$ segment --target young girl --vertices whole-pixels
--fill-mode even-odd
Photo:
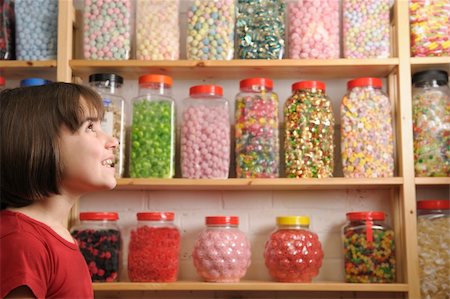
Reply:
[[[117,140],[101,131],[100,122],[103,115],[103,107],[101,99],[97,93],[87,87],[68,83],[53,83],[48,85],[5,90],[0,93],[0,133],[1,147],[0,158],[1,188],[0,235],[0,296],[11,298],[93,298],[93,291],[88,268],[75,242],[66,227],[70,211],[75,202],[84,194],[95,191],[113,189],[116,184],[114,173],[114,149],[119,145]]]

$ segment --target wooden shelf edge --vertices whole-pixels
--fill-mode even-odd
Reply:
[[[410,62],[412,65],[429,64],[450,64],[450,57],[411,57]]]
[[[450,177],[416,177],[415,180],[415,184],[418,185],[450,185]]]
[[[4,60],[0,61],[0,69],[5,69],[9,68],[13,69],[30,68],[56,68],[57,64],[56,60],[33,61],[31,61],[9,60]]]

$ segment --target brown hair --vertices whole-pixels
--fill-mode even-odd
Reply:
[[[80,128],[87,112],[83,110],[83,105],[101,120],[103,116],[103,106],[101,98],[94,90],[78,84],[58,82],[46,85],[2,90],[0,94],[0,130],[1,150],[0,154],[1,192],[1,209],[9,207],[21,207],[29,205],[35,200],[42,199],[52,194],[59,194],[59,188],[62,176],[62,166],[60,162],[59,137],[61,126],[65,125],[74,133]]]

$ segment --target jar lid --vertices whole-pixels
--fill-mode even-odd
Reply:
[[[44,85],[45,85],[53,82],[51,81],[46,79],[40,78],[28,78],[20,81],[20,86],[23,87],[37,86]]]
[[[422,201],[418,201],[417,206],[418,209],[425,210],[446,210],[450,209],[450,200],[420,200]]]
[[[351,80],[347,82],[347,89],[351,89],[355,87],[368,86],[372,86],[377,88],[381,88],[382,86],[382,80],[378,78],[369,77],[365,77],[363,78],[359,78]]]
[[[239,218],[236,216],[207,216],[205,219],[206,226],[207,225],[216,225],[227,224],[238,225],[239,223]]]
[[[144,220],[157,221],[166,220],[170,221],[174,220],[174,213],[172,212],[141,212],[137,213],[137,220]]]
[[[448,74],[446,71],[442,70],[425,70],[427,71],[423,71],[415,73],[412,77],[412,83],[414,83],[430,81],[436,80],[434,81],[440,81],[444,83],[442,84],[447,84],[448,82]]]
[[[310,220],[309,216],[279,216],[281,217],[277,217],[276,220],[277,225],[294,225],[309,226],[310,222]]]
[[[1,76],[0,77],[0,85],[5,85],[5,78]]]
[[[164,75],[154,74],[146,74],[148,75],[143,75],[139,77],[139,85],[149,83],[162,83],[172,86],[173,82],[172,78],[168,76]]]
[[[255,85],[263,86],[267,88],[268,89],[272,89],[273,87],[273,82],[271,79],[265,78],[249,78],[240,81],[240,88],[249,88]]]
[[[313,89],[311,88],[319,89],[325,92],[326,86],[324,82],[320,81],[301,81],[293,84],[292,85],[292,89],[290,90],[294,91],[302,89]]]
[[[89,77],[89,82],[102,81],[108,81],[120,84],[123,84],[123,77],[119,75],[112,73],[98,73],[96,74],[91,74]]]
[[[209,94],[221,96],[223,95],[223,89],[221,86],[215,85],[197,85],[199,86],[194,86],[190,88],[189,93],[190,95],[201,94]]]
[[[119,218],[118,213],[116,212],[81,212],[79,216],[80,220],[118,220]]]
[[[347,219],[351,221],[356,220],[384,220],[385,218],[385,214],[384,212],[374,211],[365,211],[363,212],[352,212],[346,213]]]

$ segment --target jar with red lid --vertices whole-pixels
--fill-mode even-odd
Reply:
[[[239,219],[235,216],[210,216],[205,218],[206,228],[200,234],[195,243],[193,253],[193,262],[198,274],[207,282],[239,282],[241,278],[245,276],[247,270],[251,262],[251,252],[250,243],[243,232],[238,229]]]
[[[450,293],[449,277],[450,261],[449,255],[450,241],[450,201],[448,200],[422,200],[417,202],[418,218],[417,224],[418,232],[419,272],[421,283],[421,292],[422,298],[447,298]]]
[[[385,222],[385,213],[376,211],[365,211],[361,212],[350,212],[346,214],[348,220],[342,230],[344,249],[345,273],[345,281],[351,283],[390,283],[395,282],[396,269],[394,232]]]
[[[6,85],[5,78],[1,76],[0,76],[0,91],[4,89],[5,89],[5,83]]]
[[[284,143],[285,153],[285,176],[291,178],[325,178],[333,176],[334,160],[334,146],[333,139],[335,122],[330,101],[325,92],[325,83],[318,81],[302,81],[292,84],[292,94],[289,99],[285,102],[284,110],[285,130],[285,139]]]
[[[308,216],[282,216],[276,218],[277,228],[271,235],[265,245],[264,256],[266,266],[273,279],[279,282],[286,282],[307,283],[311,282],[314,277],[317,276],[322,265],[323,255],[322,247],[317,235],[309,229],[310,220]]]
[[[240,92],[236,95],[235,110],[235,133],[236,175],[237,178],[275,178],[279,176],[279,156],[278,109],[279,101],[278,96],[273,90],[273,81],[266,78],[251,78],[240,81]]]
[[[230,133],[230,120],[229,105],[227,99],[223,97],[223,90],[221,86],[215,85],[199,85],[191,87],[189,91],[190,96],[183,101],[181,109],[181,135],[180,139],[181,147],[180,151],[181,161],[181,173],[183,178],[206,178],[223,179],[228,178],[229,171],[231,138]]]
[[[82,212],[79,216],[80,223],[70,229],[73,237],[77,242],[81,252],[88,266],[92,281],[95,282],[113,282],[118,280],[121,264],[121,254],[122,242],[121,233],[117,224],[119,217],[117,212]]]
[[[131,232],[128,250],[128,275],[131,282],[173,282],[177,280],[179,260],[180,242],[180,232],[173,222],[174,218],[174,213],[170,212],[141,212],[137,214],[138,225]]]

